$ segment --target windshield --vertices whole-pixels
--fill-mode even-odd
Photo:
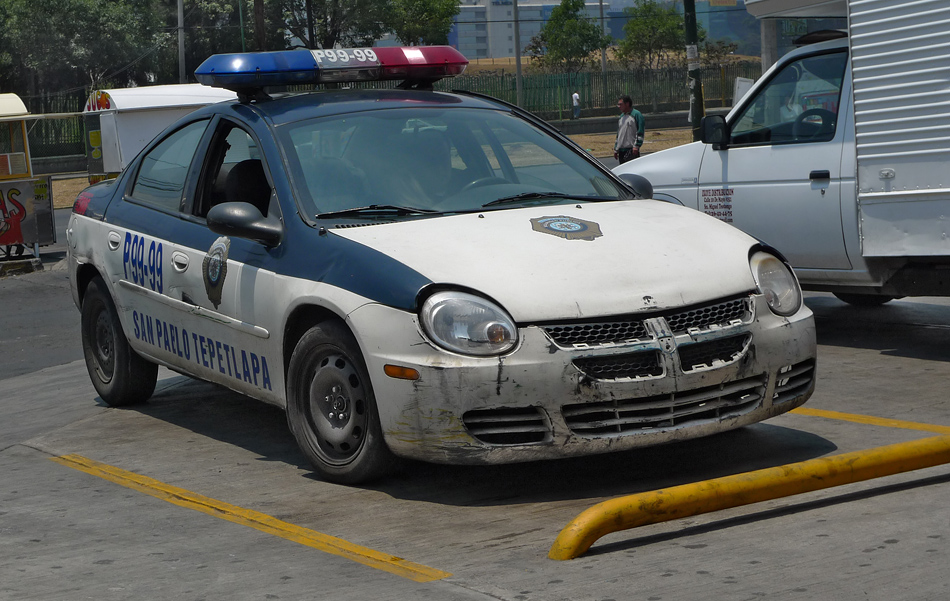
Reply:
[[[415,107],[335,116],[291,124],[281,131],[297,193],[311,217],[362,208],[366,213],[377,212],[382,208],[442,212],[479,210],[493,202],[490,208],[586,200],[613,200],[630,198],[629,193],[613,182],[606,174],[553,137],[510,113],[480,109],[419,108]],[[346,213],[355,217],[360,211]]]

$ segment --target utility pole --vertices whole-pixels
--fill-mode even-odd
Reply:
[[[599,13],[601,24],[601,29],[603,34],[606,35],[607,33],[605,20],[604,15],[604,5],[603,0],[599,0]],[[606,53],[606,48],[602,48],[601,53],[601,58],[602,74],[606,77],[607,66]]]
[[[237,1],[239,12],[239,19],[241,34],[241,44],[242,52],[246,52],[245,35],[244,27],[243,6],[244,0],[239,0]]]
[[[518,11],[518,0],[513,0],[513,18],[514,22],[513,33],[513,38],[515,42],[516,78],[516,106],[523,107],[523,86],[520,41],[520,31]]]
[[[183,0],[178,0],[177,4],[178,20],[178,34],[179,56],[179,83],[187,83],[187,79],[185,67],[185,52],[184,29],[184,17]]]
[[[602,104],[605,106],[609,106],[609,102],[607,98],[607,66],[606,47],[601,49],[601,60],[602,74],[601,78],[602,90]],[[603,0],[600,0],[599,7],[600,12],[601,28],[602,34],[607,35],[606,23],[604,17],[604,11]]]
[[[688,86],[690,93],[690,99],[689,118],[692,129],[694,142],[700,140],[700,122],[704,114],[704,106],[701,76],[701,64],[699,59],[697,25],[695,4],[695,0],[684,0],[685,35],[686,39],[686,50],[688,66]]]

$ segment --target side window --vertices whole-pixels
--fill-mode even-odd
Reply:
[[[255,138],[234,123],[222,121],[210,148],[197,204],[194,213],[203,218],[214,205],[226,202],[243,202],[252,204],[266,217],[268,213],[271,194],[271,188],[264,170],[260,149]]]
[[[835,135],[841,90],[848,55],[844,51],[805,57],[785,66],[760,90],[733,123],[730,143],[734,145],[818,142],[831,140]]]
[[[179,211],[189,167],[194,157],[198,145],[209,121],[204,120],[189,124],[173,133],[151,150],[143,159],[133,187],[131,195],[135,200],[157,208],[173,212]]]

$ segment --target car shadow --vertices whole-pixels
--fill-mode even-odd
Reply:
[[[377,491],[395,498],[456,506],[493,506],[625,495],[806,460],[832,453],[837,447],[831,441],[808,432],[762,423],[705,438],[628,451],[585,457],[489,466],[462,466],[403,461],[397,473],[359,488]],[[280,462],[300,468],[309,480],[319,481],[288,430],[284,410],[209,383],[181,376],[162,380],[149,402],[133,410],[227,444],[235,445],[258,455],[261,461]]]
[[[881,306],[866,308],[849,305],[828,294],[809,294],[806,298],[806,304],[815,314],[818,344],[822,345],[880,351],[881,355],[936,361],[950,361],[950,306],[925,302],[897,300]]]

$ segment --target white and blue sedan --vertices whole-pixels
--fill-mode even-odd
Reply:
[[[343,483],[362,482],[390,471],[399,457],[449,463],[504,463],[603,453],[703,436],[761,421],[802,405],[815,389],[815,324],[791,269],[778,253],[726,224],[692,210],[647,198],[649,185],[617,177],[545,123],[512,105],[474,94],[433,92],[432,81],[464,71],[466,60],[450,47],[421,47],[214,55],[196,71],[200,82],[237,91],[238,100],[211,105],[184,117],[153,140],[117,179],[90,187],[77,198],[68,228],[69,266],[74,300],[81,309],[83,346],[89,374],[101,398],[113,407],[144,401],[153,393],[159,364],[285,408],[291,431],[321,477]],[[354,81],[401,80],[393,89],[360,88]],[[320,91],[286,92],[288,84],[328,84]]]

